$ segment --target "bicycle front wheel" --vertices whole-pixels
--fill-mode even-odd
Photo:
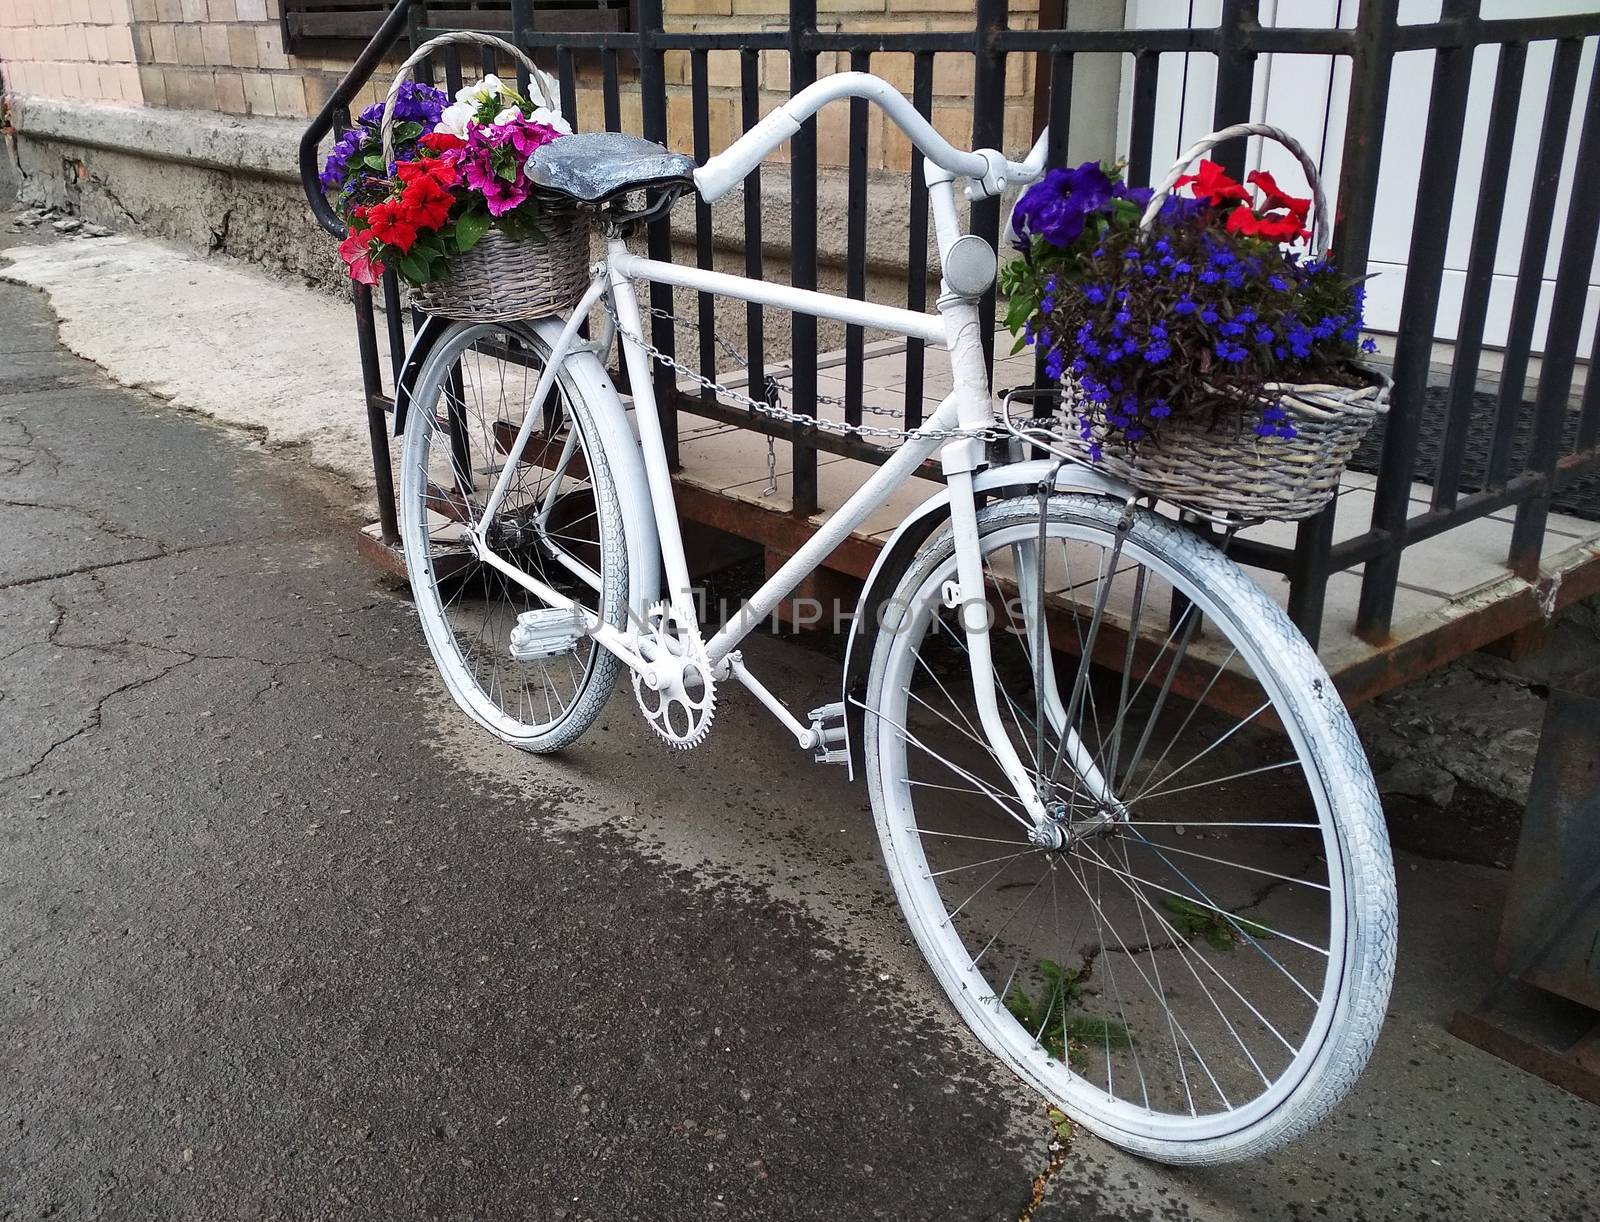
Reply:
[[[978,515],[1000,717],[1055,826],[1039,843],[975,713],[966,639],[946,592],[957,571],[950,533],[932,540],[901,581],[876,639],[865,698],[864,751],[873,807],[889,870],[912,933],[952,1003],[979,1038],[1038,1091],[1090,1130],[1135,1153],[1169,1162],[1212,1163],[1263,1154],[1302,1133],[1332,1108],[1364,1067],[1384,1013],[1393,971],[1396,924],[1392,864],[1375,787],[1348,715],[1314,654],[1268,595],[1210,544],[1153,514],[1100,497],[1072,494],[1002,500]],[[1040,599],[1055,647],[1035,650]]]
[[[485,534],[495,554],[619,627],[625,622],[628,579],[626,542],[617,491],[591,411],[575,381],[561,374],[526,444],[515,455],[516,439],[549,351],[535,329],[522,323],[462,324],[443,334],[418,374],[405,433],[399,510],[406,563],[424,635],[450,695],[471,718],[513,746],[542,753],[568,746],[593,723],[610,694],[618,667],[616,658],[586,636],[562,634],[570,619],[552,625],[546,604],[502,572],[477,560],[464,538],[480,521],[488,498],[507,463],[514,469],[506,496]]]

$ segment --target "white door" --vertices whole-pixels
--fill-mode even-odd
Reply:
[[[1368,324],[1376,331],[1395,329],[1403,291],[1435,53],[1421,51],[1398,54],[1393,68],[1369,262]],[[1279,54],[1262,56],[1256,64],[1253,118],[1275,124],[1294,135],[1319,163],[1330,206],[1336,200],[1349,80],[1348,58]],[[1529,46],[1484,340],[1490,348],[1504,345],[1530,205],[1532,171],[1554,55],[1553,42]],[[1474,63],[1436,329],[1437,338],[1448,341],[1456,334],[1481,174],[1498,48],[1480,48]],[[1211,129],[1216,65],[1211,54],[1163,54],[1158,79],[1152,172],[1155,177],[1185,145]],[[1594,63],[1595,39],[1583,48],[1544,276],[1533,350],[1541,351],[1570,192],[1583,99]],[[1357,0],[1261,0],[1260,15],[1263,26],[1353,28],[1359,8]],[[1221,17],[1221,0],[1128,0],[1127,13],[1130,27],[1214,26]],[[1528,17],[1594,11],[1594,0],[1483,0],[1484,18]],[[1247,164],[1268,169],[1290,191],[1302,178],[1296,162],[1281,147],[1253,138]],[[1591,270],[1579,356],[1588,356],[1600,307],[1600,254]],[[1401,0],[1402,24],[1437,21],[1441,0]],[[1125,97],[1120,147],[1127,149],[1129,98]]]

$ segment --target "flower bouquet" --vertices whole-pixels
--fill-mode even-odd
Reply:
[[[1158,190],[1131,188],[1096,162],[1050,173],[1021,196],[1012,218],[1020,258],[1004,270],[1001,287],[1009,296],[1008,326],[1042,355],[1046,375],[1064,389],[1056,430],[1062,446],[1146,491],[1219,516],[1299,518],[1315,513],[1335,494],[1344,465],[1386,402],[1387,388],[1381,377],[1355,363],[1372,341],[1362,341],[1362,282],[1342,274],[1325,258],[1326,214],[1313,167],[1299,146],[1276,129],[1249,123],[1209,136],[1186,153]],[[1246,134],[1265,134],[1289,146],[1306,168],[1314,194],[1303,199],[1285,192],[1268,172],[1256,171],[1242,185],[1208,159],[1186,174],[1188,165],[1223,139]],[[1315,235],[1322,245],[1297,250]]]
[[[587,280],[588,235],[570,204],[532,192],[525,168],[534,150],[572,131],[553,104],[554,84],[510,45],[486,35],[458,31],[423,45],[401,68],[385,102],[368,107],[331,148],[320,182],[349,231],[338,250],[354,282],[374,285],[390,267],[413,288],[416,305],[430,313],[481,320],[535,317],[570,306]],[[453,103],[443,91],[408,79],[413,66],[440,45],[459,41],[485,42],[525,61],[542,100],[537,106],[493,74],[459,90]]]

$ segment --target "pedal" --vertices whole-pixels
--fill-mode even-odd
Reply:
[[[529,662],[542,660],[570,652],[585,633],[584,623],[577,611],[560,608],[541,608],[520,614],[510,634],[509,644],[511,656],[518,661]]]
[[[812,710],[808,716],[810,727],[817,738],[817,746],[814,756],[815,761],[821,763],[843,764],[848,762],[846,718],[844,702],[835,702]]]

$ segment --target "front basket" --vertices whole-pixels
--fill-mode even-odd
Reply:
[[[469,252],[449,258],[446,276],[413,289],[412,303],[426,313],[459,320],[490,322],[540,318],[565,311],[580,297],[589,281],[589,234],[586,219],[569,205],[546,203],[540,218],[546,237],[536,240],[514,240],[492,226]]]
[[[1091,465],[1143,492],[1214,517],[1294,520],[1313,516],[1336,496],[1344,468],[1379,414],[1386,410],[1389,386],[1384,376],[1364,367],[1355,367],[1366,383],[1352,388],[1322,384],[1282,384],[1264,388],[1285,409],[1296,434],[1291,438],[1255,434],[1267,401],[1209,420],[1203,417],[1168,419],[1154,435],[1131,447],[1119,434],[1099,427],[1084,438],[1071,420],[1062,421],[1056,433],[1057,444],[1087,463],[1091,444],[1098,444],[1102,457]],[[1063,411],[1071,412],[1070,396],[1063,404]]]

